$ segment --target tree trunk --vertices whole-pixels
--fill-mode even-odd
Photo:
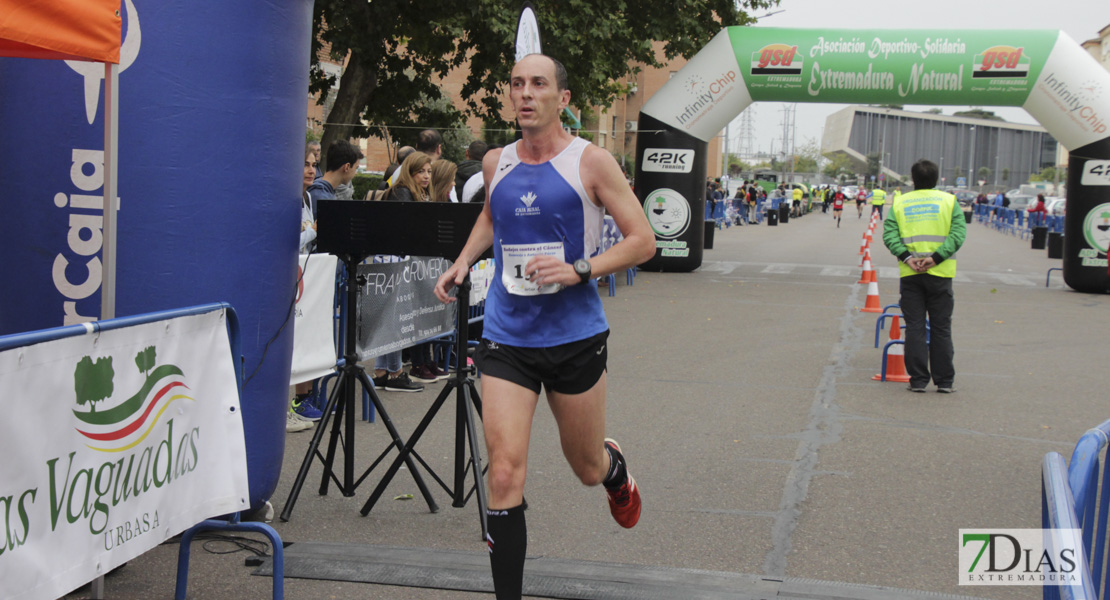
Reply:
[[[359,60],[360,56],[357,51],[352,51],[345,69],[340,79],[340,85],[331,112],[327,115],[321,142],[321,156],[320,161],[322,168],[326,170],[326,152],[332,142],[339,139],[349,140],[353,135],[353,130],[361,121],[361,116],[376,86],[376,74]]]

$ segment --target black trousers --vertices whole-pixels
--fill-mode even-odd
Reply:
[[[954,380],[954,351],[951,334],[951,321],[954,305],[954,297],[952,279],[924,273],[902,277],[900,281],[900,305],[906,324],[905,363],[913,388],[924,388],[931,380],[939,387],[952,387]],[[929,342],[926,344],[926,317],[929,322]]]

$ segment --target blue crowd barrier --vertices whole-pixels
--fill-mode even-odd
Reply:
[[[1098,599],[1106,592],[1108,544],[1108,514],[1110,510],[1110,490],[1106,489],[1110,482],[1110,462],[1103,466],[1102,455],[1110,438],[1110,419],[1085,433],[1076,444],[1064,478],[1063,457],[1055,452],[1046,454],[1042,467],[1042,520],[1044,528],[1075,528],[1083,530],[1083,556],[1081,562],[1080,586],[1044,587],[1044,598],[1075,598]]]
[[[1081,522],[1075,512],[1075,500],[1068,482],[1068,471],[1061,454],[1054,452],[1047,453],[1042,462],[1042,529],[1081,529]],[[1046,600],[1098,600],[1100,584],[1091,571],[1085,542],[1079,550],[1076,559],[1078,574],[1078,585],[1042,585],[1042,597]]]

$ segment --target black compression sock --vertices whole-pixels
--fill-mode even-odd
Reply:
[[[524,507],[523,505],[508,509],[487,509],[488,535],[487,539],[490,555],[491,568],[497,600],[519,600],[522,595],[523,570],[527,546],[527,533]]]
[[[609,489],[616,489],[623,485],[627,479],[627,472],[624,459],[622,454],[606,444],[605,448],[609,455],[610,459],[610,468],[603,482],[604,486]]]

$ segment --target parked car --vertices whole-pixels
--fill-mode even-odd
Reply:
[[[854,200],[858,194],[859,189],[858,186],[850,185],[844,186],[841,189],[847,199]]]
[[[1057,197],[1049,197],[1045,199],[1046,210],[1049,215],[1056,216],[1062,216],[1066,215],[1066,199]]]
[[[1010,201],[1009,208],[1015,211],[1025,211],[1031,204],[1035,200],[1035,196],[1025,195],[1016,195],[1011,197],[1007,196]]]
[[[958,203],[962,206],[968,206],[974,204],[978,194],[968,190],[954,190],[949,192],[956,196]]]

